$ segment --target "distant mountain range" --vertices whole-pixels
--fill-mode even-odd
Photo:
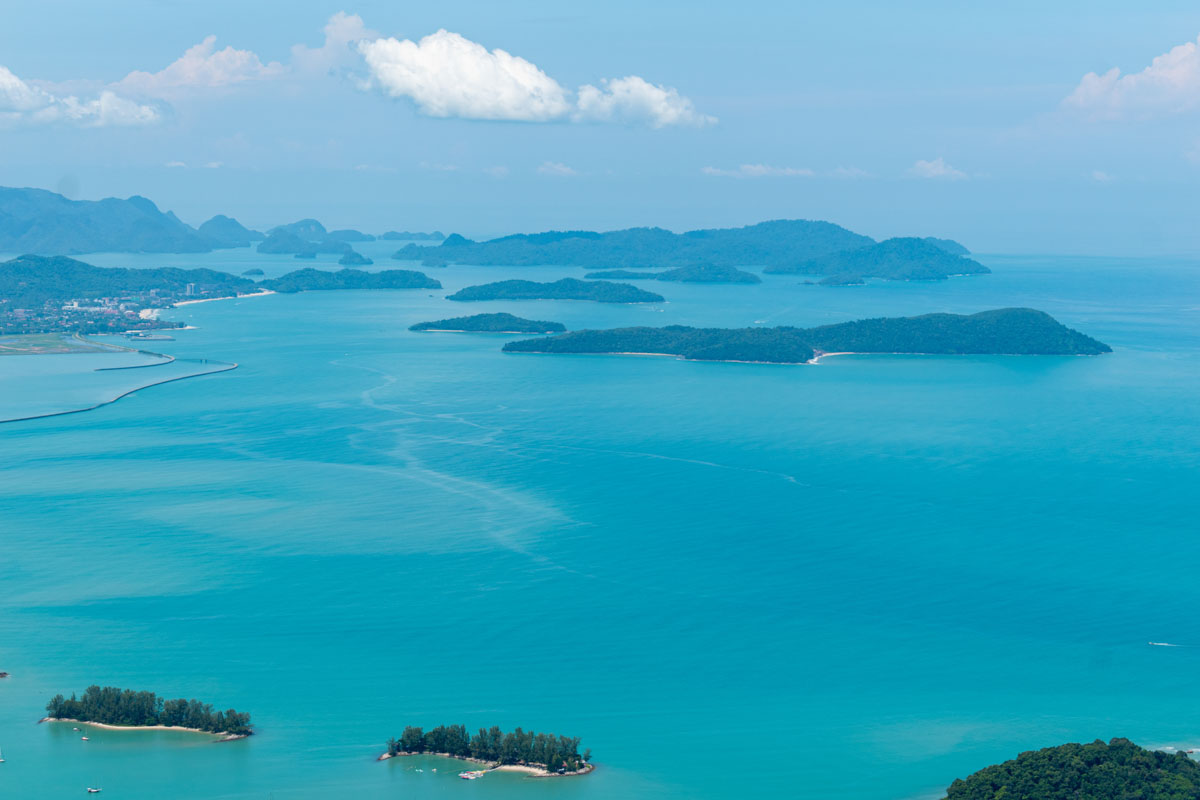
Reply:
[[[899,238],[879,242],[829,222],[804,220],[774,220],[740,228],[695,230],[680,235],[660,228],[637,228],[607,232],[577,231],[553,231],[536,234],[516,234],[478,243],[454,233],[436,247],[409,244],[395,252],[392,258],[425,262],[432,258],[449,263],[508,266],[563,265],[607,269],[691,268],[698,264],[727,269],[750,266],[763,267],[766,272],[815,274],[836,278],[825,283],[855,284],[872,277],[895,280],[940,279],[953,275],[989,272],[988,268],[964,256],[968,250],[956,241],[932,238]]]

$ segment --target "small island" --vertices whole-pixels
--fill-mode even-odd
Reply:
[[[241,272],[242,276],[247,277],[253,277],[262,276],[265,274],[263,270],[259,268],[252,268]]]
[[[604,281],[587,281],[570,278],[565,278],[558,281],[545,283],[523,280],[509,280],[468,287],[448,296],[449,300],[464,302],[492,300],[566,299],[614,303],[652,303],[665,301],[662,296],[627,284]]]
[[[953,276],[983,274],[991,272],[987,267],[957,252],[966,249],[952,241],[902,237],[890,239],[871,245],[786,264],[768,266],[764,271],[768,273],[826,275],[819,283],[823,285],[857,285],[865,283],[867,277],[888,280],[942,280]]]
[[[1126,739],[1115,738],[1106,744],[1101,739],[1088,744],[1073,743],[1022,753],[1015,759],[984,768],[965,779],[956,779],[947,790],[945,800],[1113,800],[1120,798],[1143,800],[1193,800],[1200,797],[1200,765],[1183,751],[1166,752],[1147,750]]]
[[[409,270],[386,270],[373,273],[352,269],[344,269],[334,272],[307,268],[288,273],[278,278],[260,282],[259,286],[280,293],[290,293],[319,290],[376,289],[410,289],[414,288],[441,289],[440,281],[431,279],[423,273]]]
[[[437,321],[416,323],[408,329],[412,331],[449,332],[484,332],[514,334],[540,334],[565,332],[567,328],[562,323],[526,319],[507,313],[491,313],[446,319]]]
[[[232,709],[214,712],[211,705],[194,699],[190,700],[182,699],[170,700],[158,697],[155,693],[94,685],[88,687],[80,699],[73,693],[69,699],[60,694],[51,699],[46,706],[47,716],[41,721],[79,722],[110,729],[178,729],[217,735],[226,740],[243,738],[253,733],[249,714]]]
[[[364,256],[356,251],[350,250],[338,260],[338,264],[342,266],[366,266],[373,265],[373,260]]]
[[[438,726],[426,732],[420,727],[407,726],[399,739],[388,740],[387,750],[379,759],[425,754],[442,756],[487,765],[487,771],[496,770],[520,771],[540,777],[587,774],[593,770],[590,750],[579,751],[580,738],[517,730],[505,733],[497,726],[480,730],[471,737],[464,725]],[[480,777],[485,771],[471,771],[459,776],[470,779]]]
[[[548,337],[510,342],[502,348],[507,353],[670,355],[695,360],[796,364],[813,363],[823,356],[841,354],[998,355],[1096,355],[1112,351],[1107,345],[1065,326],[1043,311],[1015,308],[960,315],[942,313],[903,318],[877,318],[804,329],[791,327],[727,329],[702,329],[683,326],[621,328],[605,330],[584,330]]]
[[[649,279],[669,282],[754,284],[761,283],[761,278],[755,274],[729,266],[723,266],[708,264],[703,264],[676,268],[670,270],[654,272],[640,272],[621,269],[586,273],[585,279]]]
[[[446,238],[441,231],[425,232],[393,231],[389,231],[381,235],[379,239],[393,241],[397,240],[420,241],[440,241]]]

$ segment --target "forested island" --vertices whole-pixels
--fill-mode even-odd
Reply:
[[[673,355],[692,360],[734,361],[796,364],[810,362],[822,355],[836,353],[1024,355],[1095,355],[1112,351],[1107,345],[1062,325],[1049,315],[1033,309],[1012,308],[963,315],[939,313],[905,318],[877,318],[804,329],[792,327],[725,329],[701,329],[682,326],[642,327],[577,331],[549,337],[510,342],[503,347],[505,353],[642,354]]]
[[[260,287],[282,293],[319,290],[378,289],[409,289],[413,288],[442,289],[441,283],[418,271],[404,270],[385,270],[373,273],[352,269],[344,269],[333,272],[307,268],[287,273],[279,278],[267,280],[256,285]]]
[[[685,268],[700,264],[728,267],[762,266],[769,272],[804,272],[825,275],[844,284],[871,277],[899,280],[938,278],[989,271],[965,256],[967,249],[953,240],[932,238],[877,241],[828,222],[801,220],[777,220],[739,228],[697,230],[679,234],[659,228],[638,228],[601,233],[589,231],[552,231],[535,234],[516,234],[478,243],[454,233],[435,248],[410,244],[394,253],[394,258],[419,261],[434,254],[450,263],[508,266],[567,265],[596,269],[605,268],[643,270],[659,268]],[[881,257],[885,263],[873,266]]]
[[[1181,750],[1170,753],[1147,750],[1124,738],[1114,738],[1107,744],[1100,740],[1087,744],[1074,743],[1022,753],[1015,759],[985,768],[965,779],[956,779],[946,791],[946,800],[1200,800],[1200,765]]]
[[[215,734],[231,738],[240,738],[253,733],[249,714],[232,709],[214,712],[211,705],[194,699],[190,700],[182,699],[170,700],[158,697],[155,693],[94,685],[87,688],[81,698],[73,694],[68,699],[60,694],[51,699],[46,706],[47,720],[73,721],[120,727],[174,727]]]
[[[236,219],[223,215],[216,215],[199,226],[197,232],[222,248],[230,248],[249,247],[253,241],[262,241],[265,237],[263,233],[245,228]]]
[[[611,303],[646,303],[661,302],[665,299],[660,295],[627,284],[602,281],[587,281],[570,278],[565,278],[557,281],[544,283],[524,280],[509,280],[468,287],[448,296],[449,300],[465,302],[492,300],[562,299],[583,300]]]
[[[755,274],[729,266],[705,264],[688,266],[659,272],[641,272],[626,270],[611,270],[587,273],[585,279],[648,279],[671,282],[704,283],[725,283],[754,284],[761,283],[761,278]]]
[[[338,264],[342,266],[366,266],[373,265],[373,260],[364,256],[356,251],[350,250],[338,260]]]
[[[567,331],[562,323],[527,319],[506,313],[490,313],[417,323],[409,327],[410,331],[483,332],[532,334],[539,333],[558,333]]]
[[[433,241],[440,241],[446,238],[441,231],[425,232],[393,231],[388,231],[378,238],[385,240]]]
[[[520,728],[506,734],[497,726],[480,730],[471,737],[464,725],[437,726],[425,733],[422,728],[410,726],[405,728],[400,738],[389,740],[384,758],[406,755],[429,754],[469,760],[490,765],[494,768],[506,766],[520,766],[535,774],[553,775],[582,774],[592,770],[590,749],[579,752],[580,738],[524,731]]]
[[[830,254],[785,265],[769,265],[764,271],[768,273],[791,273],[825,275],[821,285],[852,285],[864,283],[867,278],[877,278],[889,280],[938,280],[957,275],[980,274],[990,273],[990,269],[969,258],[950,251],[950,246],[958,243],[916,238],[894,238],[865,247]]]

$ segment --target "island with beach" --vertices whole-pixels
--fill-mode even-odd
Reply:
[[[390,739],[381,760],[403,756],[436,755],[484,765],[487,769],[461,773],[460,777],[474,779],[490,771],[517,771],[539,777],[546,777],[589,774],[595,768],[591,761],[590,748],[579,752],[580,738],[517,729],[505,733],[497,725],[487,729],[482,728],[472,737],[464,725],[440,725],[426,732],[421,727],[407,726],[399,739]]]
[[[869,319],[809,328],[782,327],[728,329],[675,326],[586,330],[507,343],[502,350],[511,353],[669,355],[691,360],[794,364],[813,363],[824,356],[854,354],[970,355],[1097,355],[1112,351],[1107,345],[1065,326],[1046,313],[1025,307],[986,311],[968,315],[940,313],[910,317]]]
[[[544,334],[565,332],[566,328],[562,323],[527,319],[506,313],[486,313],[419,323],[410,326],[409,330],[414,331],[443,332],[481,332],[515,334]]]
[[[234,710],[214,711],[211,705],[194,699],[164,699],[149,691],[139,691],[94,685],[87,688],[81,697],[57,695],[48,702],[46,708],[47,716],[41,721],[82,723],[98,727],[117,730],[142,729],[183,730],[216,735],[225,741],[243,738],[253,733],[249,713]]]

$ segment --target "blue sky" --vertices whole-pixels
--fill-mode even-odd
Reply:
[[[455,230],[478,236],[525,230],[661,225],[677,230],[789,217],[828,219],[876,237],[906,233],[951,236],[982,252],[1194,253],[1200,250],[1200,5],[1160,1],[1150,10],[1115,2],[974,4],[625,2],[403,3],[65,2],[47,1],[6,9],[0,44],[0,184],[55,188],[79,198],[144,194],[193,224],[223,212],[259,227],[312,215],[335,227]]]

